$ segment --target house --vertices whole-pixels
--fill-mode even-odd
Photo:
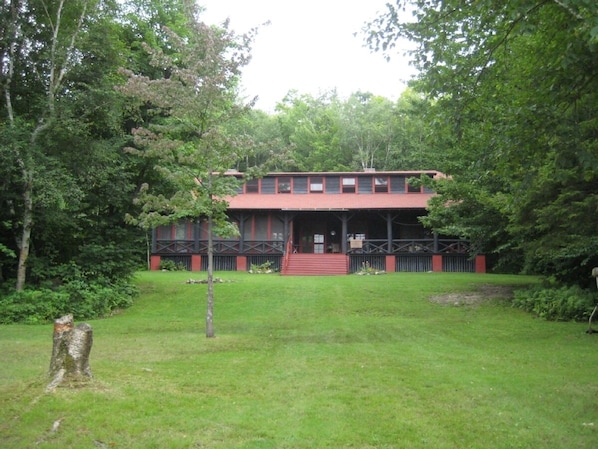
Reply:
[[[443,176],[439,171],[367,171],[363,172],[296,172],[274,173],[245,182],[236,196],[229,198],[228,215],[238,226],[240,236],[234,239],[214,239],[214,270],[249,270],[252,266],[267,263],[285,275],[346,274],[360,271],[364,267],[390,272],[405,271],[420,271],[485,272],[485,256],[471,257],[467,241],[432,234],[423,227],[418,218],[426,214],[426,205],[434,193],[426,188],[407,182],[411,178]],[[207,269],[207,225],[200,220],[190,220],[167,226],[160,226],[154,230],[151,253],[151,269],[159,269],[161,262],[167,260],[182,264],[191,271],[203,271]],[[242,177],[242,173],[232,172],[232,176]]]

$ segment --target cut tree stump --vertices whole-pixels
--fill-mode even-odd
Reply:
[[[89,357],[93,341],[93,336],[92,327],[86,323],[81,323],[74,328],[73,317],[70,313],[54,321],[53,346],[49,372],[50,382],[46,388],[46,391],[52,391],[65,381],[76,382],[92,379],[92,375],[89,363]]]

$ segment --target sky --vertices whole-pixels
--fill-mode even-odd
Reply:
[[[198,0],[205,10],[200,19],[209,24],[221,24],[226,18],[230,19],[230,27],[238,33],[243,33],[256,26],[261,28],[253,45],[251,62],[245,67],[242,77],[242,94],[248,99],[258,96],[256,107],[268,112],[273,112],[277,103],[291,90],[315,96],[333,89],[344,99],[356,91],[364,91],[396,100],[405,88],[406,82],[414,72],[400,49],[388,63],[381,53],[374,53],[364,47],[363,36],[360,32],[365,22],[379,16],[389,0]],[[269,25],[261,25],[269,21]]]

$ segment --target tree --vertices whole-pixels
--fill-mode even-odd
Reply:
[[[377,169],[388,169],[391,157],[395,149],[395,134],[398,130],[395,106],[390,100],[368,93],[358,92],[351,95],[347,101],[343,103],[342,114],[342,124],[343,144],[353,150],[353,157],[360,169],[364,170],[372,168]]]
[[[341,127],[340,100],[335,91],[328,92],[316,97],[306,94],[301,94],[291,90],[277,106],[277,117],[283,141],[288,145],[293,147],[293,162],[289,168],[293,170],[306,171],[340,171],[348,169],[351,163],[352,153],[347,154],[341,143]]]
[[[400,36],[418,43],[412,57],[420,73],[415,86],[429,98],[433,107],[428,116],[433,124],[434,135],[441,144],[438,153],[439,169],[452,176],[437,183],[441,195],[431,209],[429,223],[438,228],[451,226],[473,240],[479,249],[497,252],[504,265],[552,276],[565,283],[587,284],[589,271],[598,263],[596,254],[598,225],[591,217],[597,203],[598,161],[596,106],[598,102],[598,4],[585,0],[571,0],[502,2],[493,0],[465,3],[455,0],[432,2],[416,0],[395,2],[389,6],[388,12],[370,25],[368,37],[372,48],[392,54]],[[414,20],[406,16],[406,11],[413,11]]]
[[[185,7],[187,36],[183,38],[172,30],[163,28],[169,45],[166,50],[144,46],[151,58],[151,64],[160,76],[150,77],[127,70],[123,71],[127,78],[126,83],[118,89],[126,95],[139,100],[139,105],[149,117],[149,122],[133,130],[135,147],[128,148],[129,152],[151,160],[164,181],[159,191],[147,183],[141,187],[138,198],[142,211],[138,216],[130,218],[132,222],[146,228],[187,218],[204,218],[208,225],[208,282],[206,328],[206,338],[214,337],[213,311],[214,305],[213,264],[213,235],[226,236],[238,231],[228,220],[226,213],[227,205],[226,198],[235,194],[238,187],[238,180],[226,173],[252,148],[252,142],[243,136],[226,134],[226,125],[236,120],[249,110],[249,105],[241,105],[237,99],[240,70],[248,61],[253,34],[238,36],[225,26],[221,28],[207,25],[198,20],[198,10],[188,1]]]
[[[90,0],[59,1],[48,4],[43,1],[17,1],[1,4],[2,28],[1,65],[0,69],[6,127],[3,131],[17,138],[3,148],[18,169],[13,175],[18,176],[21,187],[19,199],[10,200],[20,228],[18,240],[18,263],[16,289],[20,291],[24,288],[27,275],[27,264],[30,252],[31,235],[34,225],[34,208],[36,179],[44,156],[41,137],[56,118],[57,104],[65,86],[67,75],[77,63],[77,47],[84,25],[98,2]],[[27,105],[18,99],[24,94],[28,100]],[[27,95],[23,89],[31,88],[34,95]]]

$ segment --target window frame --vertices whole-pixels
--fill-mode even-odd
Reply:
[[[292,177],[288,176],[284,176],[286,177],[278,177],[277,179],[277,183],[276,192],[279,194],[287,194],[292,193]],[[282,187],[286,185],[288,185],[288,187],[283,190]]]
[[[246,181],[245,184],[245,189],[244,189],[246,194],[259,194],[260,192],[260,180],[256,178],[257,179],[251,179]]]
[[[324,191],[324,177],[322,176],[310,176],[309,181],[309,193],[323,193]],[[319,186],[319,189],[315,187],[315,186]],[[314,181],[319,180],[319,183]]]
[[[357,178],[354,176],[343,176],[341,180],[341,193],[355,193],[357,188]],[[345,183],[345,181],[352,181],[352,183]]]
[[[374,192],[377,193],[388,193],[389,189],[389,180],[387,176],[378,176],[374,177]]]

